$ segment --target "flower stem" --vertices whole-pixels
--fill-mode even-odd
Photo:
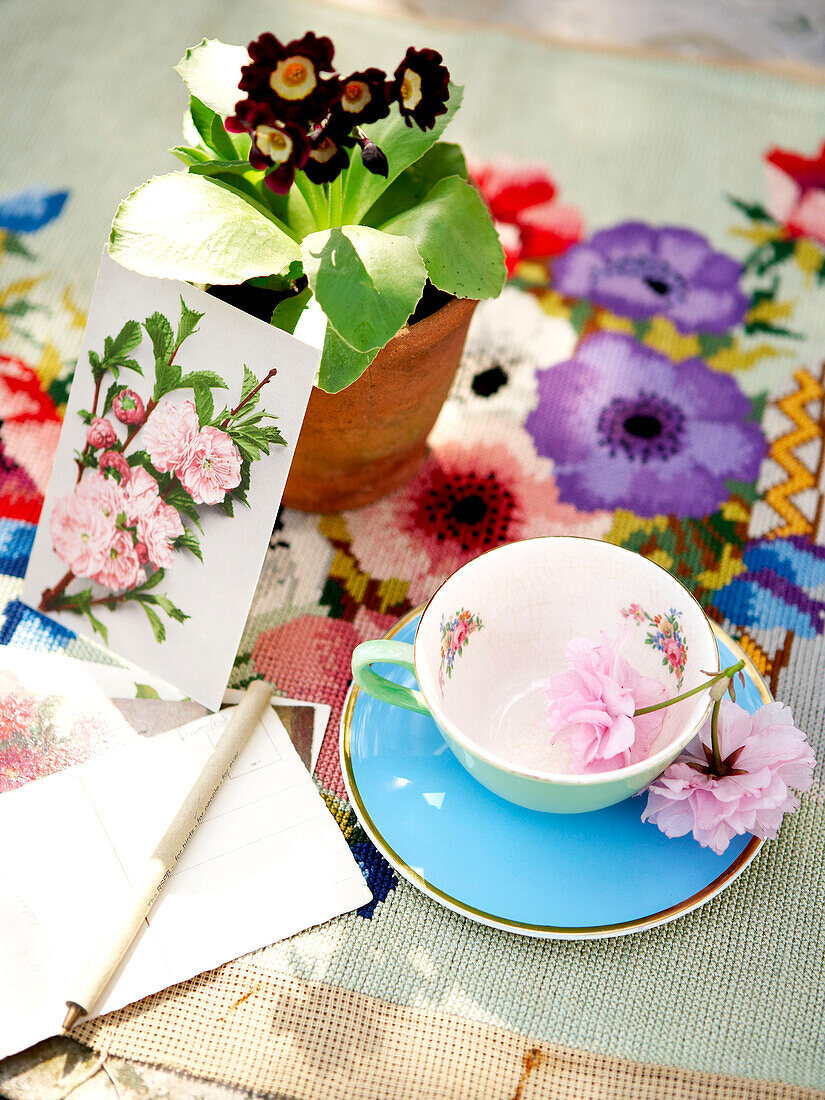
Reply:
[[[735,664],[721,671],[706,682],[671,699],[636,710],[633,716],[637,717],[662,709],[700,693],[724,678],[730,679],[744,667],[744,661],[741,660]]]
[[[231,410],[228,417],[221,422],[221,428],[225,429],[240,411],[277,373],[277,368],[272,368],[266,376],[246,396],[235,408]]]
[[[322,230],[329,227],[329,222],[327,204],[322,187],[313,183],[304,173],[300,171],[296,173],[294,185],[304,199],[314,220],[317,229]]]
[[[330,227],[337,227],[343,224],[342,214],[343,212],[343,182],[340,174],[330,185],[329,198],[329,223]]]
[[[56,601],[76,576],[70,568],[53,589],[46,589],[42,594],[38,610],[42,612],[50,611]]]
[[[723,767],[718,739],[718,718],[721,700],[714,701],[711,718],[711,737],[713,764],[713,770],[718,775],[722,775]]]

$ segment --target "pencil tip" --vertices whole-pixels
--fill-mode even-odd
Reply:
[[[67,1002],[68,1010],[63,1022],[62,1029],[65,1032],[70,1032],[81,1017],[86,1014],[84,1009],[80,1006],[72,1002]]]

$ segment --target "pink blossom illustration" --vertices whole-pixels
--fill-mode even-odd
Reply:
[[[156,312],[141,325],[128,320],[116,337],[106,337],[103,355],[88,353],[94,386],[92,408],[79,413],[86,427],[84,448],[75,452],[77,483],[54,504],[49,523],[55,552],[68,568],[62,579],[42,592],[39,611],[69,611],[84,615],[106,641],[109,633],[97,610],[114,611],[125,603],[137,604],[144,613],[157,641],[165,641],[166,628],[159,611],[180,624],[190,616],[158,588],[170,567],[182,549],[204,560],[197,531],[201,528],[199,508],[217,505],[231,518],[236,503],[247,505],[252,465],[275,446],[287,443],[275,426],[264,422],[276,417],[258,408],[261,390],[277,372],[272,370],[260,380],[245,366],[239,402],[216,412],[213,391],[229,388],[223,378],[209,370],[185,373],[176,359],[184,341],[195,333],[202,315],[182,304],[176,336],[168,319]],[[141,327],[150,336],[157,372],[151,397],[119,382],[122,371],[143,372],[131,354],[142,341]],[[177,404],[169,395],[186,388],[196,396]],[[77,589],[76,580],[89,579],[93,585]]]

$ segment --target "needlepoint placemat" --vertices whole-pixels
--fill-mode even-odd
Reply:
[[[620,57],[477,30],[455,31],[286,0],[219,9],[204,2],[100,15],[92,4],[44,13],[19,0],[6,0],[3,57],[8,89],[6,116],[21,152],[0,166],[0,596],[6,603],[0,642],[57,649],[99,660],[103,653],[23,607],[16,599],[45,485],[99,251],[118,200],[146,176],[171,169],[163,149],[176,143],[185,97],[171,68],[186,47],[205,36],[243,43],[267,28],[289,38],[310,28],[334,37],[343,69],[370,63],[392,69],[409,44],[436,46],[468,93],[450,138],[462,141],[506,243],[511,281],[499,300],[479,306],[453,393],[433,435],[430,457],[408,487],[366,509],[322,517],[280,513],[234,669],[235,687],[262,675],[284,694],[322,700],[335,708],[315,777],[372,885],[370,906],[129,1010],[84,1026],[80,1036],[94,1046],[275,1093],[299,1096],[530,1096],[552,1087],[562,1096],[803,1096],[802,1089],[825,1089],[822,777],[737,883],[702,909],[669,926],[625,939],[585,943],[534,942],[472,924],[401,883],[368,841],[347,802],[338,760],[338,727],[354,644],[382,634],[460,564],[494,544],[535,534],[586,534],[632,548],[663,564],[693,589],[710,616],[742,644],[823,757],[825,565],[822,470],[825,466],[825,90],[823,86],[681,61]],[[392,1091],[382,1091],[379,1064],[392,1065]],[[22,155],[49,120],[35,158]]]

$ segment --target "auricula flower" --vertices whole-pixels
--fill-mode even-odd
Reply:
[[[378,68],[371,68],[351,74],[342,81],[342,95],[332,106],[330,112],[330,125],[348,133],[356,125],[369,124],[385,117],[389,114],[389,106],[387,96],[386,74]]]
[[[449,71],[442,64],[442,55],[433,49],[417,50],[411,47],[407,51],[404,59],[395,71],[394,79],[390,86],[389,96],[398,103],[400,112],[409,127],[414,121],[423,131],[434,127],[437,116],[445,114],[447,109],[446,104],[449,97]]]
[[[279,122],[268,105],[248,100],[236,104],[236,115],[226,119],[226,129],[231,132],[247,132],[251,139],[249,161],[252,167],[258,170],[269,170],[263,182],[274,192],[284,194],[288,192],[294,180],[295,171],[303,166],[310,152],[310,142],[305,132],[297,125]]]
[[[306,126],[321,121],[328,113],[331,105],[341,94],[342,90],[339,79],[321,75],[332,72],[333,45],[330,39],[307,32],[302,38],[283,43],[270,33],[265,33],[249,44],[248,49],[253,64],[242,67],[239,88],[248,93],[249,100],[270,105],[276,118],[283,122],[294,121]]]
[[[336,136],[325,129],[311,138],[311,150],[303,168],[306,175],[314,184],[332,182],[349,165],[349,153],[346,146],[354,144],[353,139],[343,136]]]

